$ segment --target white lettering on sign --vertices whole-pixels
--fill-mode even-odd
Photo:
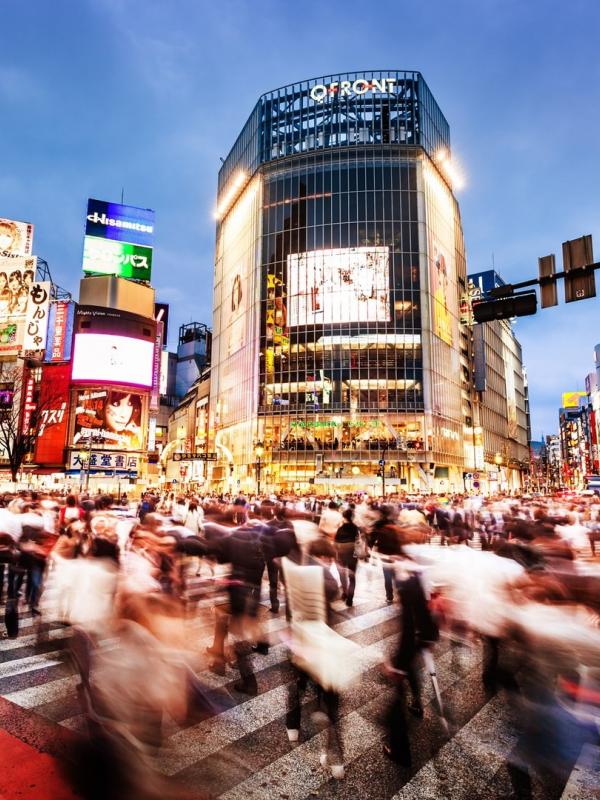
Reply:
[[[440,432],[442,437],[448,439],[457,440],[459,439],[459,435],[456,431],[452,431],[452,430],[445,427],[441,427]]]
[[[359,78],[353,81],[332,82],[328,84],[318,84],[311,88],[310,93],[311,99],[319,103],[324,101],[329,96],[338,95],[342,97],[347,97],[355,95],[360,96],[371,92],[385,94],[393,94],[396,83],[396,78],[385,78],[368,80]]]
[[[153,233],[153,226],[141,223],[107,217],[106,213],[98,214],[97,211],[92,214],[87,215],[87,218],[90,222],[107,226],[137,231],[147,233]]]

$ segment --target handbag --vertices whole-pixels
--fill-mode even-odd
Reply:
[[[292,622],[290,645],[292,663],[308,675],[324,690],[338,693],[347,689],[355,683],[360,673],[360,647],[354,642],[345,638],[336,632],[325,623],[320,621],[303,621],[296,623]]]

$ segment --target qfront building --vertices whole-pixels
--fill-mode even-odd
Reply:
[[[376,71],[330,76],[287,86],[261,96],[219,172],[218,190],[209,446],[218,455],[209,475],[214,487],[232,490],[284,490],[329,492],[361,489],[381,493],[383,477],[387,491],[464,491],[466,475],[483,466],[483,439],[475,417],[469,330],[460,320],[459,301],[466,291],[466,263],[459,208],[453,192],[449,125],[419,72]]]

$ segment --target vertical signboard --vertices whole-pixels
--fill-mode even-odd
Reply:
[[[34,282],[29,291],[29,297],[27,309],[23,346],[24,352],[35,353],[45,350],[48,325],[48,318],[50,302],[51,282]]]
[[[50,303],[47,344],[44,361],[52,363],[61,362],[70,360],[73,335],[74,316],[75,304],[71,301],[59,301]]]
[[[162,322],[157,322],[153,356],[152,377],[152,389],[150,399],[150,411],[157,411],[159,407],[160,377],[161,377],[161,360],[163,336],[163,331],[164,327]]]
[[[35,451],[34,461],[40,465],[58,465],[64,462],[64,451],[68,429],[68,417],[70,368],[68,364],[62,364],[52,365],[48,364],[43,367],[38,406]]]
[[[36,404],[34,400],[35,382],[33,374],[28,370],[24,370],[23,377],[23,393],[22,404],[21,427],[21,434],[28,437],[31,427],[31,422],[33,413],[36,409]]]

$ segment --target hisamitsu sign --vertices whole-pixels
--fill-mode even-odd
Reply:
[[[155,212],[152,210],[92,199],[88,199],[85,236],[90,236],[149,247],[153,247]]]

